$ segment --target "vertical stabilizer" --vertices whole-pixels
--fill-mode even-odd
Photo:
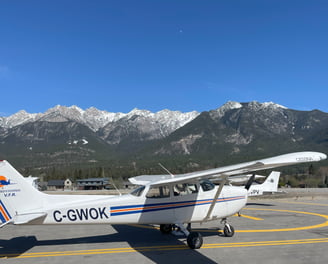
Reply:
[[[27,183],[23,176],[6,161],[0,161],[0,226],[1,226],[7,223],[12,222],[12,220],[16,215],[28,213],[32,212],[36,212],[42,208],[44,199],[46,194],[40,192],[34,188],[31,184]]]
[[[263,191],[268,192],[277,192],[278,188],[279,179],[280,175],[280,172],[274,171],[272,171],[265,181],[263,183],[261,186],[263,187]]]
[[[251,186],[248,192],[249,197],[250,196],[254,196],[263,195],[264,192],[268,192],[270,193],[277,192],[278,190],[278,186],[280,174],[280,172],[274,171],[273,170],[270,174],[262,184],[254,185]]]

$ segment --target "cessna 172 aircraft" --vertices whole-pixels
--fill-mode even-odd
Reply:
[[[246,184],[245,188],[248,189],[248,196],[258,196],[262,195],[266,193],[273,193],[278,192],[278,185],[280,176],[280,172],[274,171],[272,171],[262,184],[252,184],[251,185],[252,181],[249,181],[250,187],[246,186],[248,185]]]
[[[308,162],[314,162],[323,160],[327,158],[326,154],[315,152],[297,152],[259,160],[190,173],[175,175],[146,175],[130,178],[131,183],[142,185],[129,194],[120,196],[96,195],[49,195],[38,191],[16,170],[6,161],[0,161],[0,227],[10,224],[110,224],[159,224],[162,233],[170,233],[175,228],[187,236],[187,242],[190,248],[201,248],[203,241],[200,233],[191,231],[191,223],[215,220],[221,220],[224,225],[223,231],[226,236],[233,236],[234,228],[228,224],[226,218],[238,212],[244,207],[247,201],[247,190],[244,188],[225,185],[230,176],[239,175],[260,170]],[[214,179],[220,182],[220,186],[215,186],[209,179]]]

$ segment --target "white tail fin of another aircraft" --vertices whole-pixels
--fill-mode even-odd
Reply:
[[[254,185],[251,186],[248,192],[248,195],[251,196],[263,195],[264,192],[277,192],[278,190],[278,186],[280,174],[280,172],[274,171],[272,171],[265,181],[262,184]]]
[[[44,214],[42,214],[43,203],[45,199],[46,194],[42,193],[37,190],[30,184],[28,184],[22,175],[6,161],[0,161],[0,227],[8,223],[13,223],[15,224],[28,222],[37,218]]]

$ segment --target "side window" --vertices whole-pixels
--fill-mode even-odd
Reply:
[[[148,198],[165,198],[170,197],[170,191],[169,186],[160,186],[158,187],[151,187],[148,192],[146,196]]]
[[[200,184],[202,188],[202,189],[204,192],[212,190],[215,188],[215,185],[211,182],[208,180],[204,180],[200,182]]]
[[[191,194],[199,192],[196,184],[184,183],[182,184],[176,184],[173,188],[174,192],[174,196],[179,196]]]

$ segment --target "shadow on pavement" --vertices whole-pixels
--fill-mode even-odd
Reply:
[[[203,255],[200,250],[191,250],[186,244],[186,240],[182,237],[176,237],[172,235],[164,235],[158,230],[150,228],[143,228],[125,225],[114,225],[113,227],[118,233],[112,234],[60,239],[38,240],[36,236],[25,236],[15,237],[10,240],[0,239],[0,258],[13,258],[18,257],[35,247],[64,245],[85,244],[95,244],[108,243],[108,247],[113,246],[111,243],[120,242],[127,242],[129,246],[155,263],[168,263],[172,264],[177,263],[186,263],[190,262],[195,263],[218,263]],[[202,233],[203,236],[212,235],[214,233]],[[107,245],[102,245],[101,248],[106,247]],[[130,253],[122,253],[126,255]]]

